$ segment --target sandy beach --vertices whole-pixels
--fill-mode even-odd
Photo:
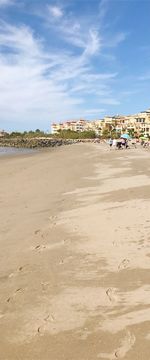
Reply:
[[[150,203],[150,152],[141,148],[117,151],[109,149],[106,145],[92,144],[78,144],[28,155],[16,156],[0,159],[1,172],[0,177],[0,322],[0,360],[111,360],[115,359],[136,360],[148,360],[150,356]]]

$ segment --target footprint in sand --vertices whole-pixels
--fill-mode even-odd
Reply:
[[[37,237],[39,234],[40,238],[44,238],[46,234],[42,233],[41,230],[42,229],[37,229],[37,231],[36,229],[34,233]]]
[[[7,300],[8,304],[11,300],[15,299],[14,298],[17,294],[18,293],[23,291],[23,289],[22,288],[18,288],[12,295],[13,296],[10,296]]]
[[[54,221],[58,220],[57,219],[57,216],[53,215],[49,217],[49,220]]]
[[[78,231],[79,227],[78,226],[74,226],[73,230],[74,232]]]
[[[73,259],[73,256],[69,256],[64,259],[61,259],[58,264],[61,265],[65,264],[69,262]]]
[[[46,323],[49,322],[54,322],[55,320],[55,316],[52,314],[48,314],[43,320],[41,325],[38,327],[37,332],[42,335],[45,331],[46,327]]]
[[[49,251],[60,247],[64,246],[65,243],[63,239],[61,242],[57,242],[52,244],[48,244],[44,245],[45,244],[39,244],[34,247],[32,247],[32,250],[36,250],[38,252],[46,251],[50,250]]]
[[[35,230],[34,234],[36,235],[40,233],[41,231],[42,230],[38,229],[36,230]]]
[[[50,284],[49,282],[42,282],[41,285],[43,291],[46,291]]]
[[[18,275],[18,273],[20,273],[24,270],[24,266],[20,266],[15,272],[10,273],[8,277],[11,278]]]
[[[121,260],[123,261],[118,265],[118,270],[122,270],[128,268],[129,266],[130,261],[129,260],[125,258],[126,259]]]
[[[113,246],[118,246],[117,241],[115,240],[112,242]]]
[[[45,245],[41,245],[39,244],[35,246],[34,250],[41,251],[47,248],[46,247]]]
[[[112,302],[116,302],[118,299],[118,297],[116,293],[116,289],[112,288],[108,288],[106,291],[106,293],[111,303]]]
[[[134,334],[132,334],[129,332],[127,332],[127,334],[124,339],[122,339],[120,347],[116,350],[114,356],[115,354],[115,358],[123,358],[126,354],[133,346],[135,342],[136,338],[135,338]]]
[[[113,360],[117,359],[121,359],[125,357],[125,356],[131,349],[133,347],[136,340],[135,336],[128,331],[124,338],[122,339],[119,347],[111,353],[104,353],[98,354],[98,356],[97,357],[104,360],[105,359]]]
[[[56,216],[51,216],[49,217],[50,223],[51,221],[50,227],[56,226],[57,224],[58,217]]]

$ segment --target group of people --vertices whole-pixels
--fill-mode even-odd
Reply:
[[[109,140],[109,144],[110,148],[112,147],[118,149],[127,149],[129,145],[128,144],[128,140],[124,138],[116,139],[114,139],[110,138]]]
[[[148,140],[143,140],[142,138],[141,145],[142,146],[144,147],[142,148],[146,148],[150,146],[150,141]]]

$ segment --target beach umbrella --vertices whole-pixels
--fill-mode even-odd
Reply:
[[[132,138],[128,135],[130,134],[123,134],[122,133],[121,138],[129,140]]]

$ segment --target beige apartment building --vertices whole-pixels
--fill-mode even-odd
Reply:
[[[67,121],[63,123],[53,123],[51,126],[51,130],[52,134],[56,134],[61,130],[68,130],[80,132],[85,131],[87,128],[87,121],[82,119],[76,121],[75,120]]]
[[[137,114],[124,116],[122,115],[109,116],[105,116],[104,119],[99,119],[91,121],[85,120],[84,119],[67,121],[66,122],[57,124],[58,123],[53,123],[51,126],[51,132],[54,134],[58,133],[61,130],[70,130],[80,132],[82,132],[86,130],[93,130],[98,135],[102,135],[103,131],[106,129],[110,130],[110,131],[115,129],[116,131],[120,133],[134,131],[132,132],[137,133],[138,136],[142,135],[146,135],[150,136],[150,109],[146,110],[148,111],[144,111]]]
[[[103,128],[102,120],[98,120],[90,121],[82,119],[76,121],[75,120],[71,121],[67,121],[63,123],[53,123],[51,126],[51,132],[52,134],[56,134],[61,130],[70,130],[79,132],[88,131],[95,131],[97,135],[101,135]]]
[[[143,134],[145,135],[149,135],[150,137],[150,110],[147,110],[134,115],[126,116],[126,120],[127,130],[128,132],[130,129],[137,133],[139,135]]]
[[[150,136],[150,109],[148,110],[143,112],[137,113],[139,114],[130,115],[126,116],[118,115],[112,117],[108,116],[105,117],[103,121],[103,128],[107,128],[111,130],[115,129],[117,131],[122,133],[125,132],[133,131],[135,133],[140,136],[141,134],[148,135]]]

